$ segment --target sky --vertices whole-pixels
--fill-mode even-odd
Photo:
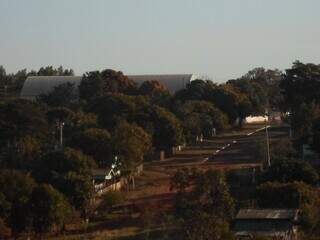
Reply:
[[[320,0],[314,0],[53,0],[0,0],[0,65],[4,66],[9,73],[25,68],[29,70],[51,65],[74,69],[78,76],[88,71],[110,68],[121,71],[127,74],[169,74],[192,73],[220,82],[239,77],[255,67],[276,68],[282,70],[290,67],[295,60],[306,62],[320,63]]]

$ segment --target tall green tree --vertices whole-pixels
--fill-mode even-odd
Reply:
[[[320,65],[312,64],[311,63],[305,64],[301,62],[295,61],[290,69],[287,69],[280,86],[282,88],[285,100],[286,108],[287,110],[292,111],[297,107],[299,107],[302,103],[307,104],[313,103],[318,104],[320,103],[320,97],[319,93],[320,89]]]
[[[212,136],[213,127],[218,131],[225,129],[228,125],[228,117],[221,111],[214,106],[211,102],[194,100],[195,101],[188,101],[183,104],[178,110],[177,114],[182,121],[182,124],[187,135],[189,139],[194,139],[195,136],[202,134],[207,137]]]
[[[32,177],[15,170],[3,170],[0,174],[0,192],[5,199],[3,200],[7,202],[7,217],[6,221],[8,225],[12,230],[14,235],[16,236],[26,230],[30,226],[31,220],[29,205],[28,204],[33,190],[36,184]]]
[[[51,107],[65,107],[70,106],[73,104],[75,104],[78,99],[77,94],[74,83],[67,82],[54,87],[50,92],[41,94],[37,97],[37,100],[41,102],[46,104]]]
[[[199,172],[192,170],[183,170],[176,173],[172,180],[172,188],[178,190],[175,207],[176,209],[176,216],[179,220],[181,224],[182,232],[184,239],[215,239],[219,240],[226,239],[232,239],[229,229],[229,221],[231,220],[234,213],[234,201],[230,194],[228,186],[222,173],[210,170],[206,172]]]
[[[263,181],[276,181],[285,183],[288,182],[301,181],[311,185],[317,184],[319,180],[319,176],[316,170],[307,162],[299,160],[289,160],[283,159],[285,160],[273,162],[270,168],[269,167],[263,175]]]
[[[43,140],[47,137],[48,131],[48,124],[46,120],[45,113],[45,109],[40,105],[36,103],[26,100],[19,99],[1,103],[0,110],[0,141],[6,144],[10,144],[26,136],[31,136]]]
[[[39,233],[41,239],[43,233],[50,232],[54,226],[56,230],[60,230],[66,222],[67,222],[71,215],[71,208],[69,204],[66,200],[64,196],[50,185],[45,184],[41,184],[34,189],[30,198],[30,207],[32,214],[32,222],[33,228],[35,232]]]
[[[152,115],[151,115],[154,126],[153,144],[159,149],[168,149],[172,147],[180,145],[184,143],[183,129],[180,121],[174,114],[163,108],[155,106]]]
[[[151,137],[143,129],[139,127],[135,124],[130,124],[122,120],[116,127],[114,131],[112,140],[113,144],[114,154],[118,156],[121,164],[122,173],[128,176],[129,181],[131,181],[134,189],[134,176],[136,168],[139,164],[143,163],[144,157],[151,147]]]
[[[93,193],[92,176],[91,172],[95,165],[94,160],[90,157],[77,150],[69,148],[64,148],[63,150],[51,152],[44,154],[35,167],[33,171],[33,174],[38,181],[41,182],[50,184],[61,192],[66,195],[71,204],[78,210],[81,211],[83,217],[85,217],[88,209],[90,207],[89,203]]]
[[[104,96],[109,93],[113,93],[136,94],[136,84],[121,72],[120,71],[116,71],[109,69],[105,69],[107,70],[89,72],[84,75],[80,85],[79,86],[80,97],[85,100],[89,101],[98,97]]]
[[[96,161],[99,166],[104,167],[108,166],[110,167],[113,161],[112,150],[111,138],[111,134],[107,130],[95,128],[89,128],[73,136],[70,145],[81,150],[86,154],[92,156]]]

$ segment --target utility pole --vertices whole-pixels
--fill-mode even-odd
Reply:
[[[62,150],[63,146],[63,132],[64,122],[59,122],[60,137],[60,147]]]
[[[268,116],[268,112],[266,111],[265,121],[265,125],[266,143],[267,147],[266,156],[268,167],[270,167],[271,166],[270,155],[269,137],[268,128],[267,122],[268,118],[267,120]]]

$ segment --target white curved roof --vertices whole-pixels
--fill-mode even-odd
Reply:
[[[82,77],[80,76],[31,76],[26,79],[19,97],[24,98],[33,99],[41,94],[46,93],[50,91],[55,87],[61,84],[69,82],[75,84],[75,87],[78,87],[81,81]],[[189,82],[196,79],[195,75],[191,74],[172,74],[168,75],[130,75],[127,77],[135,82],[139,85],[146,81],[158,81],[168,88],[169,91],[173,93],[182,89],[184,89]]]

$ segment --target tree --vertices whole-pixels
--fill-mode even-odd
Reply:
[[[236,88],[231,85],[225,84],[226,85],[221,85],[217,87],[211,88],[209,93],[208,100],[212,102],[215,106],[228,115],[230,124],[234,124],[238,118],[239,124],[241,125],[246,116],[250,115],[253,111],[252,106],[247,95],[241,92]]]
[[[184,169],[177,172],[172,180],[172,188],[178,190],[175,204],[176,216],[180,221],[182,229],[182,233],[185,239],[232,239],[232,235],[230,234],[228,222],[231,220],[234,212],[234,201],[230,194],[229,189],[222,173],[210,170],[206,172],[200,172]]]
[[[136,112],[137,107],[137,103],[144,105],[148,104],[147,103],[144,97],[136,97],[124,95],[108,94],[104,96],[91,101],[91,103],[88,107],[88,110],[95,113],[98,117],[98,121],[101,126],[109,130],[112,130],[119,120],[123,119],[127,119],[128,121],[133,118],[133,116]]]
[[[192,81],[188,84],[187,84],[186,88],[176,92],[174,97],[175,101],[179,101],[183,103],[188,100],[207,100],[208,98],[208,90],[217,86],[210,81],[205,81],[198,79],[193,81]]]
[[[287,110],[292,111],[303,103],[305,104],[309,104],[313,103],[318,104],[320,103],[320,98],[319,94],[320,90],[320,65],[311,64],[311,63],[306,64],[296,61],[293,65],[291,69],[287,69],[282,80],[280,85],[283,91],[286,108]]]
[[[79,149],[86,154],[92,156],[96,161],[98,165],[104,167],[109,166],[110,168],[112,162],[112,158],[111,139],[111,134],[107,130],[95,128],[91,128],[83,131],[73,136],[71,142],[71,146]]]
[[[88,217],[88,214],[91,209],[91,202],[94,192],[92,181],[92,176],[90,175],[81,174],[74,172],[70,171],[62,176],[60,183],[57,187],[61,192],[65,194],[72,206],[76,209],[80,211],[82,217],[85,219]]]
[[[141,84],[141,85],[138,90],[138,93],[142,95],[147,96],[150,98],[151,103],[162,107],[168,107],[170,103],[171,97],[171,95],[167,87],[157,81],[146,81]]]
[[[41,94],[37,97],[37,100],[41,102],[46,104],[51,107],[62,107],[71,106],[71,104],[74,104],[77,100],[77,96],[76,92],[75,85],[74,83],[67,82],[54,87],[50,92]]]
[[[34,230],[42,236],[42,234],[50,231],[54,227],[57,229],[61,229],[71,216],[71,209],[69,205],[64,196],[50,185],[45,184],[41,184],[34,189],[31,196],[30,201],[30,207],[32,214],[32,222]]]
[[[47,66],[45,67],[41,67],[37,73],[36,75],[41,76],[72,76],[74,75],[74,71],[71,69],[65,69],[61,66],[57,67],[59,68],[55,68],[52,66]]]
[[[228,84],[230,84],[238,89],[239,91],[247,96],[250,102],[251,107],[250,112],[253,114],[264,114],[265,110],[266,109],[268,100],[267,99],[267,93],[263,87],[257,83],[251,80],[244,78],[241,79],[228,81]]]
[[[267,182],[262,184],[257,188],[256,195],[257,202],[259,207],[264,208],[291,208],[293,209],[302,207],[307,204],[311,204],[317,197],[317,192],[310,186],[304,183],[300,182],[283,183],[275,182]]]
[[[2,157],[0,167],[5,168],[11,169],[30,170],[33,166],[36,159],[40,156],[42,144],[37,138],[28,135],[24,137],[14,142],[14,144],[4,147],[2,151]]]
[[[267,169],[264,173],[262,177],[263,181],[276,181],[286,183],[286,182],[301,181],[313,185],[318,184],[319,176],[316,170],[307,162],[299,160],[283,160],[281,161],[277,161],[272,163],[271,167]]]
[[[82,211],[82,216],[86,216],[87,210],[89,206],[89,201],[91,198],[93,193],[93,189],[91,171],[95,164],[94,160],[90,157],[77,150],[69,148],[65,148],[60,151],[50,152],[44,155],[39,161],[33,171],[33,174],[38,181],[41,182],[50,184],[61,192],[66,195],[71,204],[78,210]]]
[[[183,130],[181,123],[174,114],[170,112],[163,108],[155,106],[151,116],[151,120],[153,123],[154,130],[153,139],[153,145],[158,149],[169,149],[172,147],[177,146],[184,143],[184,139]]]
[[[89,101],[94,99],[105,95],[109,93],[115,93],[134,94],[136,91],[136,84],[121,72],[119,71],[115,71],[110,69],[106,69],[101,72],[97,71],[89,72],[84,75],[80,85],[79,86],[80,98]]]
[[[112,140],[113,144],[114,154],[118,156],[121,164],[122,172],[123,173],[128,176],[129,179],[132,183],[134,189],[134,176],[137,166],[143,162],[145,155],[151,147],[151,138],[143,129],[139,127],[135,124],[130,124],[122,120],[116,127],[114,131]]]
[[[159,82],[157,81],[144,81],[139,88],[139,93],[143,95],[147,95],[153,97],[157,95],[165,94],[169,94],[169,92],[168,88]]]
[[[47,137],[48,131],[48,125],[46,119],[45,112],[41,105],[27,100],[18,99],[6,102],[1,104],[0,109],[0,142],[7,144],[12,144],[16,141],[27,136],[31,136],[43,140]]]
[[[37,164],[34,169],[33,174],[38,181],[52,184],[54,186],[55,179],[60,175],[64,175],[70,172],[75,172],[82,175],[91,175],[91,170],[95,165],[94,160],[88,156],[83,154],[82,152],[71,148],[64,148],[63,150],[55,151],[46,153],[39,159]]]
[[[243,76],[236,80],[227,81],[228,83],[235,84],[240,90],[248,95],[250,100],[256,113],[264,113],[264,108],[267,107],[275,110],[279,110],[282,106],[283,97],[281,93],[280,84],[282,77],[282,72],[277,69],[272,70],[268,69],[261,68],[255,68],[251,70]]]
[[[22,173],[18,171],[10,170],[2,170],[0,176],[0,192],[3,198],[2,203],[5,201],[7,206],[5,211],[7,212],[6,223],[7,221],[8,225],[12,230],[15,236],[20,233],[24,231],[30,224],[31,219],[28,204],[33,190],[35,186],[34,180],[29,176]]]
[[[202,134],[207,137],[213,136],[212,135],[213,128],[219,131],[220,130],[225,129],[228,124],[228,120],[227,116],[213,105],[212,103],[205,101],[193,100],[195,101],[188,101],[183,104],[178,110],[177,114],[180,118],[184,127],[187,137],[188,135],[189,141],[195,137]]]

